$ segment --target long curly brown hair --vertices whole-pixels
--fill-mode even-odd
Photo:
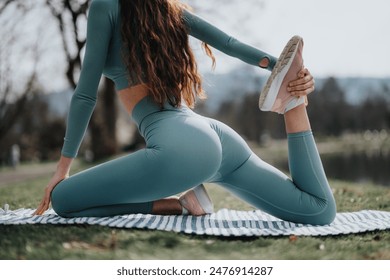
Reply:
[[[193,52],[190,47],[188,33],[182,14],[183,9],[188,7],[176,0],[120,0],[121,10],[121,34],[124,45],[123,54],[129,73],[135,73],[137,79],[146,83],[149,88],[149,94],[158,105],[162,106],[167,101],[176,108],[181,105],[182,98],[189,107],[193,107],[197,97],[206,98],[202,86],[202,81]],[[213,59],[213,67],[215,64],[215,59],[208,45],[203,43],[206,54]]]

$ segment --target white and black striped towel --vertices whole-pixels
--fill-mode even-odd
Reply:
[[[61,218],[51,209],[47,210],[43,216],[32,216],[34,209],[19,209],[15,210],[3,209],[0,208],[0,226],[5,225],[44,224],[81,224],[98,225],[119,228],[132,228],[171,231],[189,234],[221,236],[272,236],[287,235],[318,236],[348,234],[379,230],[390,230],[390,212],[366,210],[358,212],[342,213],[338,213],[336,219],[331,225],[321,226],[316,226],[297,224],[283,221],[261,211],[239,211],[226,209],[222,209],[213,214],[200,217],[188,216],[166,216],[137,214],[99,218],[88,217],[78,218]]]

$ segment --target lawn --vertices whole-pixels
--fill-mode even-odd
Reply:
[[[316,260],[325,259],[390,259],[390,231],[382,231],[332,237],[300,237],[296,238],[284,237],[236,238],[225,238],[205,236],[196,236],[169,232],[129,229],[115,229],[99,226],[69,225],[65,226],[55,225],[25,225],[21,226],[0,226],[0,259],[168,259],[280,259],[312,259]],[[390,211],[390,188],[367,184],[361,184],[339,181],[330,181],[337,201],[339,212],[356,211],[366,209]],[[45,185],[50,177],[45,176],[18,183],[11,183],[0,187],[0,204],[8,203],[11,209],[20,208],[34,208],[38,205]],[[227,207],[240,210],[248,210],[253,208],[233,197],[217,185],[206,185],[215,203],[216,209]]]

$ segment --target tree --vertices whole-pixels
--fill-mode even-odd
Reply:
[[[81,35],[80,36],[79,27],[80,22],[86,18],[87,11],[90,0],[72,0],[45,0],[46,5],[50,9],[51,13],[57,22],[59,31],[62,41],[62,46],[66,57],[67,63],[66,77],[71,87],[75,88],[78,85],[75,77],[81,66],[81,54],[86,42],[85,36]],[[69,38],[70,33],[72,38],[70,40]]]
[[[16,22],[12,22],[13,17],[22,18],[26,11],[26,5],[15,5],[14,1],[10,0],[3,3],[0,7],[0,25],[3,27],[0,30],[0,36],[2,39],[0,46],[0,116],[1,120],[0,125],[0,146],[3,151],[8,149],[8,145],[3,145],[2,141],[24,111],[26,103],[30,97],[30,93],[34,90],[37,74],[36,69],[40,54],[38,41],[34,42],[32,47],[26,49],[18,47],[17,43],[23,36],[23,19]],[[31,71],[23,77],[19,77],[17,72],[21,65],[15,65],[17,58],[22,58],[24,62],[28,60],[32,61]],[[6,10],[13,8],[12,14]],[[1,154],[5,153],[2,151]]]
[[[14,9],[25,14],[37,13],[34,8],[42,9],[42,5],[49,9],[58,26],[58,34],[62,42],[63,51],[65,55],[67,63],[65,75],[71,87],[75,88],[77,84],[77,77],[81,69],[82,51],[86,43],[85,32],[80,31],[85,29],[85,24],[87,15],[87,11],[91,0],[42,0],[38,1],[18,0],[7,0],[4,2],[0,3],[0,10],[1,20],[8,22],[9,30],[2,27],[7,25],[2,24],[1,34],[2,42],[1,47],[7,51],[13,49],[13,44],[24,45],[26,48],[31,47],[31,43],[23,41],[21,38],[14,38],[9,40],[10,44],[6,44],[4,39],[10,34],[14,34],[14,26],[18,24],[23,15],[18,15],[8,12],[8,17],[4,16],[7,9]],[[104,85],[100,93],[101,97],[97,107],[98,112],[92,117],[90,126],[92,130],[100,131],[99,135],[92,133],[91,142],[93,147],[98,147],[94,152],[96,160],[113,154],[117,151],[116,130],[115,122],[117,114],[117,103],[113,83],[105,78]],[[0,115],[3,120],[0,129],[0,138],[10,127],[22,110],[24,104],[36,75],[35,70],[29,79],[25,90],[19,94],[19,101],[14,98],[13,106],[6,106],[10,95],[15,95],[9,85],[11,81],[5,82],[6,77],[1,75],[0,80],[1,99],[0,100]],[[1,74],[8,73],[6,64],[4,61],[0,60]],[[35,30],[37,37],[38,38],[39,30]],[[102,116],[100,119],[95,116]]]
[[[329,77],[325,82],[322,88],[313,93],[309,97],[309,103],[308,110],[311,120],[311,124],[313,128],[318,134],[339,136],[351,124],[351,120],[353,120],[354,112],[354,108],[346,102],[344,91],[340,87],[337,81],[334,77]]]

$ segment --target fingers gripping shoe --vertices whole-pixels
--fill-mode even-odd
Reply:
[[[287,90],[288,83],[298,78],[298,73],[303,67],[303,60],[302,56],[303,46],[303,39],[298,36],[294,36],[289,40],[281,54],[275,66],[260,95],[259,102],[259,108],[263,111],[270,111],[282,114],[300,105],[305,103],[305,98],[292,96]]]
[[[183,208],[183,214],[188,214],[196,216],[199,216],[213,213],[214,211],[213,203],[207,193],[205,188],[202,184],[188,191],[179,197],[179,201]]]

